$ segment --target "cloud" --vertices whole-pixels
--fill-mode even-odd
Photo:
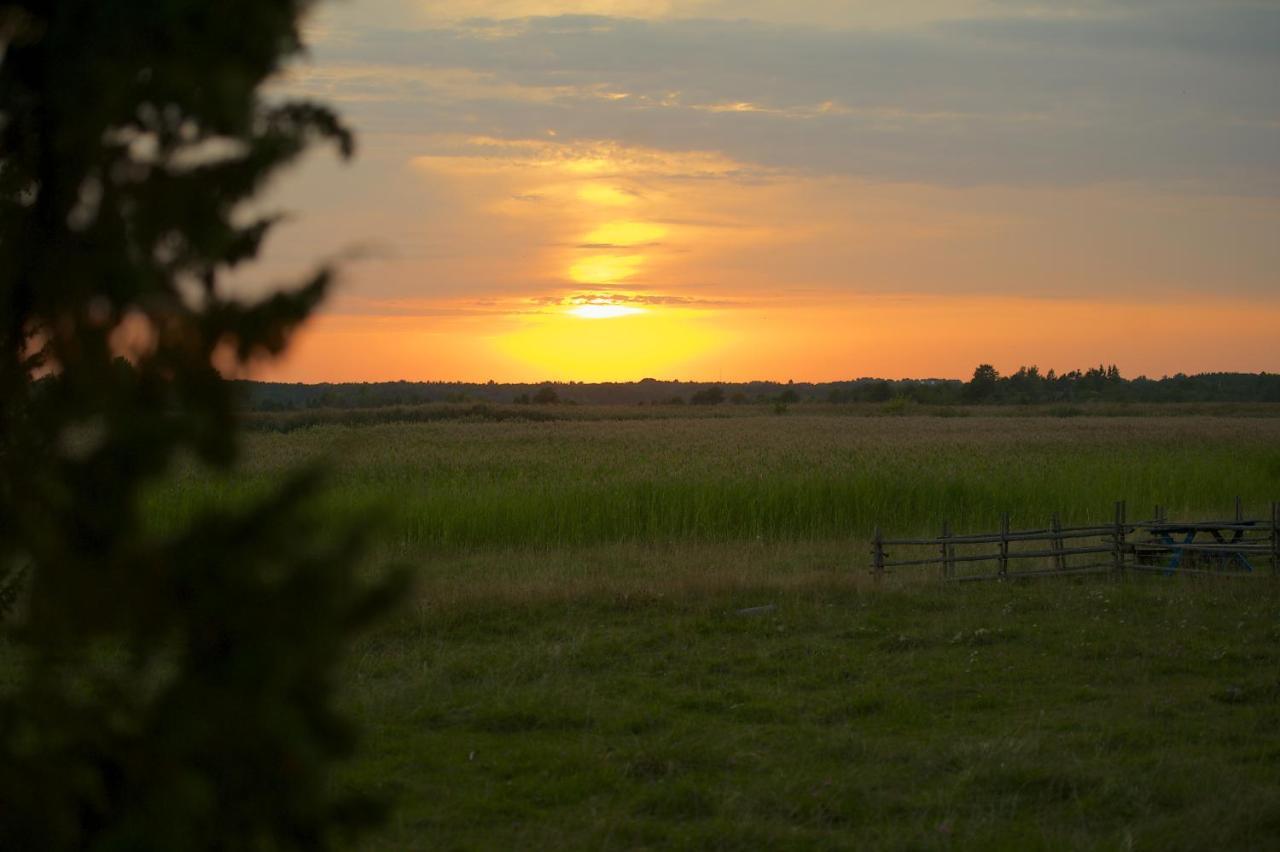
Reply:
[[[666,14],[643,18],[583,14],[483,20],[409,30],[364,30],[318,46],[315,84],[349,103],[361,123],[389,132],[479,134],[498,140],[530,139],[553,129],[562,140],[612,139],[621,144],[671,150],[723,151],[730,159],[767,167],[886,180],[946,184],[1087,184],[1102,181],[1193,181],[1224,191],[1276,193],[1280,155],[1280,50],[1280,8],[1223,2],[1209,9],[1168,3],[1085,4],[1073,15],[1047,13],[1039,4],[939,4],[957,17],[886,27],[801,25],[769,21],[679,17],[684,9],[715,11],[717,4],[673,4]],[[854,25],[865,4],[844,4]],[[534,11],[564,7],[543,2]]]
[[[632,180],[659,179],[666,181],[726,180],[736,182],[756,182],[778,177],[777,171],[735,161],[714,151],[668,150],[626,144],[615,140],[583,138],[569,139],[505,138],[484,135],[472,136],[439,134],[423,139],[430,151],[413,158],[412,163],[416,169],[457,174],[489,174],[543,172],[546,176],[580,180],[603,180],[622,177]],[[618,196],[637,198],[642,194],[633,189],[612,189]]]
[[[535,304],[546,306],[573,306],[607,304],[642,306],[720,308],[736,306],[741,304],[740,300],[706,298],[667,294],[600,292],[581,292],[565,296],[551,296],[530,300]]]
[[[411,6],[398,0],[352,26],[323,35],[312,64],[295,67],[283,87],[337,104],[361,135],[361,156],[348,168],[310,160],[295,194],[282,205],[305,214],[272,242],[271,257],[303,263],[320,247],[370,243],[388,247],[382,259],[350,267],[351,293],[385,301],[388,313],[429,301],[448,311],[476,311],[476,297],[494,298],[493,313],[527,311],[532,297],[560,299],[578,292],[760,304],[773,297],[888,293],[1165,298],[1203,292],[1274,300],[1280,292],[1280,204],[1280,56],[1260,48],[1274,30],[1275,7],[1223,0],[1210,10],[1176,0],[1056,3],[1003,0],[927,0],[890,4],[852,0],[670,3],[663,12],[502,18],[503,3],[488,4],[487,20],[462,20],[443,2],[411,20],[395,19]]]
[[[1174,2],[1151,2],[1112,7],[1110,13],[1056,17],[982,17],[949,21],[938,25],[942,31],[976,36],[990,43],[1015,43],[1042,48],[1058,48],[1091,53],[1140,50],[1170,51],[1182,54],[1228,57],[1238,62],[1256,59],[1273,64],[1276,60],[1276,47],[1280,42],[1280,8],[1273,4],[1249,3],[1181,4]]]

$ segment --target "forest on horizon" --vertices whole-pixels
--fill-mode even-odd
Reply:
[[[886,403],[897,399],[931,405],[970,404],[1117,403],[1280,402],[1280,373],[1223,373],[1125,378],[1115,366],[1101,366],[1082,371],[1041,373],[1036,367],[1025,367],[1005,376],[986,364],[978,366],[969,380],[928,378],[893,380],[869,377],[827,382],[713,382],[647,379],[634,382],[601,382],[549,381],[533,383],[410,381],[305,384],[247,381],[236,382],[245,408],[254,411],[284,411],[314,408],[364,408],[444,402],[449,403],[620,405],[743,404],[816,402],[833,403]]]

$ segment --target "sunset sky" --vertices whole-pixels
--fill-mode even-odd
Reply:
[[[342,259],[342,287],[284,360],[261,375],[287,381],[751,379],[965,376],[982,360],[1008,372],[1023,363],[1061,370],[1114,361],[1125,374],[1280,369],[1280,4],[1273,2],[1031,2],[1027,0],[344,0],[324,4],[309,24],[311,55],[275,87],[276,92],[322,99],[337,107],[359,134],[359,153],[350,165],[318,151],[274,188],[269,203],[293,212],[244,288],[282,281],[324,258]]]

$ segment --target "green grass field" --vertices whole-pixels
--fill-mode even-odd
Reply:
[[[397,803],[392,820],[370,849],[527,849],[1268,849],[1280,845],[1280,595],[1274,582],[1140,580],[864,589],[839,581],[640,593],[439,604],[428,597],[357,648],[350,667],[350,708],[365,725],[365,751],[342,780],[387,795]],[[673,571],[696,572],[693,558]]]
[[[373,518],[378,532],[371,565],[395,560],[415,566],[418,580],[413,599],[352,651],[343,698],[364,729],[364,748],[337,782],[381,792],[394,803],[390,823],[366,844],[373,849],[647,848],[1126,849],[1280,848],[1280,581],[1135,576],[942,586],[929,571],[899,573],[876,585],[868,575],[867,539],[876,524],[892,534],[934,533],[945,518],[958,530],[989,531],[1007,510],[1017,526],[1040,526],[1056,511],[1068,522],[1105,521],[1120,498],[1140,517],[1161,502],[1173,517],[1223,517],[1238,494],[1255,517],[1280,495],[1280,417],[841,417],[799,411],[785,415],[625,419],[597,416],[542,422],[457,419],[252,433],[241,474],[215,481],[193,469],[180,471],[147,499],[157,526],[177,524],[204,505],[245,499],[299,464],[326,458],[333,468],[323,511]]]
[[[327,458],[334,466],[327,504],[334,512],[371,511],[385,524],[383,541],[409,555],[473,548],[554,548],[618,542],[800,541],[869,538],[874,525],[901,534],[936,532],[944,518],[956,529],[994,529],[1002,512],[1011,512],[1015,526],[1042,526],[1055,511],[1068,523],[1110,520],[1115,500],[1125,499],[1138,515],[1160,502],[1176,517],[1229,512],[1237,495],[1259,513],[1280,493],[1280,418],[1090,418],[761,416],[752,417],[528,422],[450,421],[346,427],[336,426],[249,435],[244,474],[215,482],[191,469],[153,495],[149,514],[161,524],[178,522],[207,501],[236,500],[276,481],[284,470],[309,460]]]

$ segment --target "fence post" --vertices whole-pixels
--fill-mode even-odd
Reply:
[[[874,577],[877,582],[881,581],[884,571],[884,555],[881,530],[877,525],[874,532],[873,547],[873,563],[872,572]]]
[[[949,522],[944,520],[942,526],[941,542],[942,570],[943,580],[949,579],[953,573],[951,561],[951,553],[952,549],[949,545],[948,540],[951,536]]]
[[[1241,497],[1237,495],[1235,499],[1235,524],[1242,524],[1244,520],[1243,507]]]
[[[1271,507],[1271,564],[1273,576],[1280,575],[1280,502],[1272,502]]]
[[[999,575],[1002,579],[1007,577],[1008,569],[1008,564],[1009,544],[1008,539],[1010,524],[1009,513],[1004,513],[1001,518]]]
[[[1051,520],[1051,529],[1053,534],[1052,547],[1055,553],[1054,558],[1054,566],[1056,571],[1067,571],[1066,558],[1064,551],[1064,544],[1061,534],[1061,525],[1059,517],[1057,513],[1053,513]]]
[[[1126,533],[1126,504],[1124,500],[1115,502],[1115,518],[1113,536],[1113,565],[1117,573],[1123,572],[1124,566],[1124,556]]]
[[[1168,521],[1167,507],[1157,504],[1156,509],[1155,525],[1166,525]],[[1134,565],[1141,564],[1146,557],[1140,558],[1135,551]],[[1152,536],[1155,537],[1157,535],[1152,530]]]

